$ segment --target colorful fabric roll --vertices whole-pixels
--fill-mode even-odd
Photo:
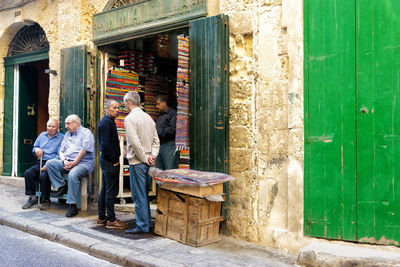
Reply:
[[[127,114],[128,116],[128,111],[124,104],[123,99],[126,93],[130,91],[134,91],[138,92],[143,91],[139,86],[139,79],[138,74],[129,70],[121,68],[113,68],[108,72],[107,77],[105,95],[105,102],[112,100],[117,101],[120,105],[119,112],[119,116],[115,120],[118,132],[120,136],[125,136],[124,121]]]
[[[177,110],[177,114],[176,137],[175,142],[177,149],[181,151],[179,163],[178,167],[181,169],[189,169],[190,154],[189,141],[189,39],[183,35],[178,35],[178,58],[177,81],[176,89],[177,91],[177,99],[178,105]]]

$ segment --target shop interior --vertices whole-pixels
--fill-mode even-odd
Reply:
[[[180,92],[180,88],[188,88],[189,66],[188,27],[179,29],[107,45],[101,48],[106,58],[106,64],[104,72],[105,81],[104,101],[115,100],[120,103],[120,116],[116,119],[116,123],[120,138],[121,151],[124,151],[125,141],[124,119],[128,112],[123,103],[123,96],[129,91],[138,91],[141,97],[141,106],[155,121],[160,114],[155,105],[157,95],[168,95],[168,106],[178,110],[177,121],[177,138],[188,141],[182,143],[180,157],[179,168],[189,168],[188,127],[188,93]],[[121,168],[118,198],[121,204],[132,203],[131,198],[129,176],[129,168],[127,160],[121,157]],[[152,189],[149,195],[154,202],[156,193],[156,186],[153,181]]]

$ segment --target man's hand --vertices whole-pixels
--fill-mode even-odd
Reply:
[[[119,166],[119,162],[115,163],[113,165],[114,167]]]
[[[41,169],[42,172],[47,170],[46,167],[47,166],[43,166]]]
[[[77,165],[75,162],[76,161],[64,161],[64,169],[69,171],[70,170]]]
[[[151,154],[148,158],[148,160],[146,164],[150,166],[152,166],[156,163],[155,162],[156,157],[152,155]]]
[[[37,148],[36,147],[35,152],[37,159],[40,159],[44,154],[43,150],[39,148]]]

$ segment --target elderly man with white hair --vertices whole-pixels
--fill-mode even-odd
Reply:
[[[129,115],[125,118],[124,123],[126,131],[127,145],[127,152],[126,157],[129,161],[130,182],[131,186],[132,198],[135,202],[135,217],[136,227],[125,231],[128,234],[148,233],[150,229],[150,212],[148,195],[152,180],[148,173],[150,166],[153,166],[159,151],[160,144],[154,120],[140,108],[140,97],[137,92],[131,91],[124,96],[125,105],[129,111]]]
[[[47,123],[47,131],[42,132],[37,138],[34,144],[32,152],[37,159],[31,167],[26,170],[24,174],[25,182],[25,194],[29,196],[28,200],[23,204],[22,209],[27,209],[38,203],[38,200],[36,196],[36,189],[35,182],[39,180],[41,192],[42,190],[40,210],[44,210],[50,207],[50,183],[47,171],[44,165],[47,161],[58,157],[58,152],[64,135],[58,132],[59,126],[58,119],[50,118]],[[40,160],[42,160],[42,166],[40,166]]]
[[[65,217],[72,217],[78,215],[78,210],[76,205],[77,201],[77,197],[80,190],[80,186],[81,178],[89,175],[94,170],[94,137],[91,131],[81,125],[80,119],[77,115],[73,114],[65,118],[65,125],[68,131],[65,133],[64,138],[61,144],[59,154],[59,159],[54,159],[46,162],[46,166],[49,177],[54,188],[57,190],[53,196],[57,197],[61,196],[67,192],[67,203],[69,206]],[[68,185],[65,181],[62,177],[62,175],[68,173]]]

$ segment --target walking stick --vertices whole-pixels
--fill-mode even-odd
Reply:
[[[39,187],[38,194],[38,207],[40,210],[40,199],[41,195],[40,190],[40,177],[42,169],[42,156],[40,159],[40,167],[39,174],[39,178],[38,189]]]

